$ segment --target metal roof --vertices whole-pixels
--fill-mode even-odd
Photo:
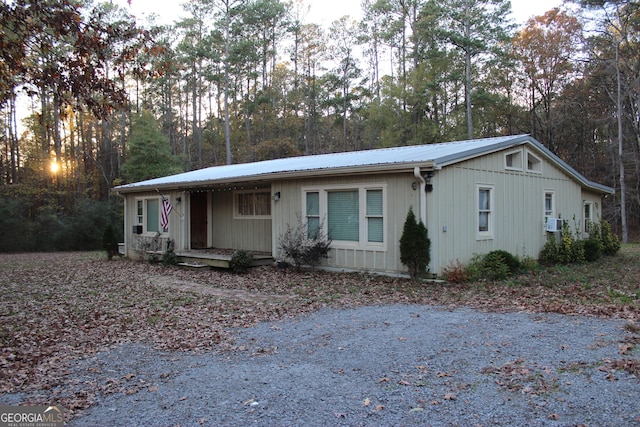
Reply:
[[[397,147],[285,158],[256,162],[211,167],[159,178],[118,186],[113,190],[124,193],[158,189],[194,187],[245,181],[266,180],[298,176],[311,176],[332,173],[348,173],[385,171],[405,169],[410,170],[415,166],[436,169],[471,158],[523,144],[532,144],[547,157],[554,162],[587,187],[607,193],[612,193],[613,189],[588,180],[552,153],[540,143],[528,135],[508,136],[422,145]]]

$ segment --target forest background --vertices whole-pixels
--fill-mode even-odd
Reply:
[[[603,202],[603,214],[625,243],[640,233],[640,4],[636,1],[582,0],[551,10],[518,26],[509,19],[511,6],[507,0],[362,0],[362,19],[341,18],[327,27],[303,22],[303,3],[277,0],[190,0],[184,4],[185,15],[170,25],[137,22],[126,9],[110,2],[97,3],[71,0],[4,0],[0,5],[0,187],[0,251],[98,250],[107,223],[122,233],[122,200],[109,191],[115,185],[210,166],[302,155],[430,143],[513,134],[528,133],[591,180],[611,186],[617,191]],[[22,120],[25,101],[31,114]]]

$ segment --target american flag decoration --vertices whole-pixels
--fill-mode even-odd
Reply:
[[[163,197],[162,200],[162,204],[161,215],[160,224],[163,229],[167,229],[168,227],[169,220],[169,216],[172,210],[172,206],[169,201],[169,200]]]

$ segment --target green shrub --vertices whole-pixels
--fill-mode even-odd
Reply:
[[[230,266],[233,272],[238,273],[243,273],[247,271],[251,266],[253,262],[254,258],[252,253],[247,251],[242,250],[238,250],[233,253],[230,263]]]
[[[443,271],[443,277],[449,282],[454,283],[475,282],[484,279],[500,281],[519,273],[525,267],[517,257],[506,251],[502,250],[495,250],[483,255],[479,254],[474,255],[467,265],[463,265],[459,260],[450,263]],[[535,269],[536,262],[528,256],[526,269]]]
[[[601,220],[600,229],[602,248],[604,255],[611,256],[616,254],[619,250],[621,246],[620,242],[617,235],[612,232],[611,225],[605,220]]]
[[[591,262],[597,261],[601,257],[602,253],[602,244],[599,240],[593,239],[588,239],[583,242],[584,248],[584,257],[586,261]]]
[[[465,271],[467,278],[468,282],[474,282],[478,281],[483,278],[483,256],[479,254],[475,254],[468,263],[465,267]]]
[[[518,258],[510,253],[504,250],[495,250],[488,253],[485,258],[489,256],[497,258],[502,258],[503,262],[508,268],[511,274],[515,274],[519,273],[522,267],[520,262]]]
[[[105,228],[103,233],[102,240],[102,246],[105,251],[107,255],[108,260],[111,260],[114,256],[118,255],[118,244],[113,227],[110,222]]]
[[[485,278],[492,280],[504,280],[511,276],[513,273],[504,254],[507,252],[503,251],[492,251],[485,255],[482,260],[482,271]],[[507,253],[509,257],[517,262],[517,260],[512,255]]]
[[[523,256],[520,260],[521,270],[525,272],[529,272],[536,271],[538,268],[538,263],[536,259],[530,256]]]
[[[178,260],[177,255],[176,255],[172,244],[169,244],[169,246],[167,250],[162,254],[162,263],[165,265],[169,266],[173,266],[178,264]]]
[[[547,265],[562,264],[571,264],[585,262],[585,250],[583,240],[578,240],[571,231],[569,227],[568,221],[564,221],[558,240],[554,234],[548,234],[547,241],[540,254],[539,258],[542,263]]]
[[[421,274],[425,272],[430,261],[430,240],[428,237],[427,229],[422,221],[417,221],[412,209],[410,207],[405,221],[402,235],[400,241],[400,259],[403,265],[407,266],[412,279],[416,280]]]

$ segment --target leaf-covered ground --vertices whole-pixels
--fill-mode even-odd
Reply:
[[[233,328],[248,327],[262,321],[291,317],[326,306],[341,307],[395,303],[443,305],[453,307],[467,306],[490,311],[549,312],[623,318],[635,322],[640,322],[640,245],[627,245],[614,257],[604,259],[597,263],[568,267],[562,266],[545,269],[500,283],[484,282],[454,285],[443,283],[416,284],[406,279],[313,271],[298,272],[267,267],[255,268],[243,276],[220,270],[192,271],[125,260],[108,261],[101,253],[0,254],[0,400],[8,393],[22,393],[24,404],[60,404],[74,411],[91,406],[97,394],[126,393],[126,378],[99,385],[82,383],[69,374],[69,362],[126,342],[144,342],[162,350],[191,351],[211,349],[222,350],[233,347]],[[628,358],[611,362],[624,365],[612,367],[638,372],[639,362]],[[626,351],[638,343],[628,342]]]

